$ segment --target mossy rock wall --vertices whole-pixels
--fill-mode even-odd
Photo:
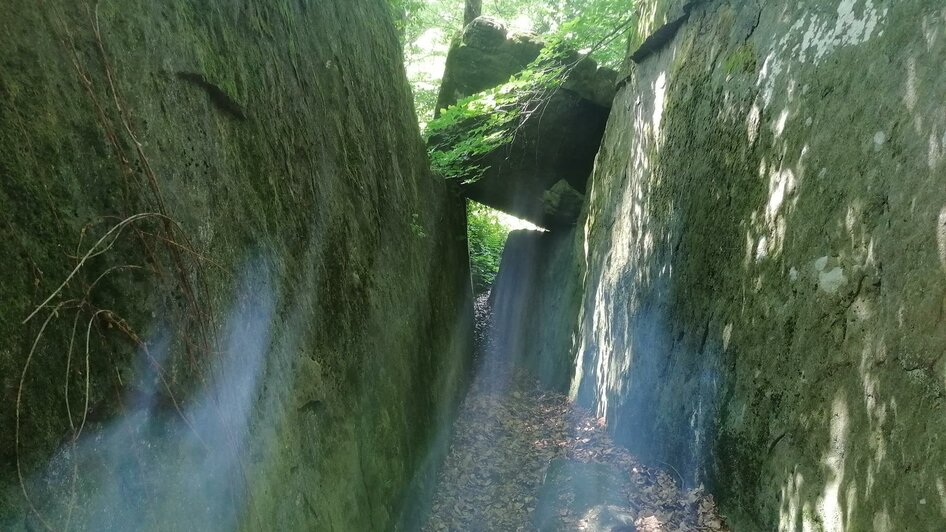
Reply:
[[[80,528],[382,530],[417,517],[401,508],[428,489],[446,428],[468,376],[472,315],[463,201],[430,173],[414,115],[396,35],[381,0],[120,2],[12,1],[0,23],[0,301],[0,528]],[[88,250],[101,250],[82,263],[68,285],[28,322],[22,321],[69,276]],[[94,243],[128,218],[117,239]],[[19,475],[37,512],[31,512],[20,488]],[[202,469],[226,459],[222,470]],[[82,437],[71,442],[84,418]]]
[[[946,410],[946,330],[943,326],[946,285],[946,101],[943,97],[946,13],[941,5],[920,0],[809,0],[803,1],[694,3],[689,17],[667,44],[632,68],[614,103],[606,135],[586,195],[586,214],[577,235],[584,295],[573,395],[607,417],[611,431],[646,458],[671,464],[689,483],[709,482],[736,530],[939,530],[946,519]],[[644,1],[640,42],[659,29],[684,2]]]

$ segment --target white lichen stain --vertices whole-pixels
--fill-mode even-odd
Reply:
[[[849,233],[853,232],[859,221],[859,214],[862,208],[858,200],[853,200],[851,204],[847,208],[847,212],[845,218],[845,227]]]
[[[773,125],[772,130],[775,138],[780,138],[784,132],[787,122],[789,115],[789,110],[786,108],[780,113],[779,117]]]
[[[776,85],[776,81],[781,77],[784,67],[780,54],[773,51],[768,54],[763,62],[759,75],[758,85],[762,87],[762,99],[766,108],[771,102],[774,94]],[[780,45],[780,48],[784,47]]]
[[[820,290],[826,293],[831,294],[835,293],[847,283],[847,278],[844,274],[843,268],[836,267],[831,270],[826,272],[824,271],[820,272],[818,278],[818,285]]]
[[[928,146],[928,165],[931,170],[936,170],[946,155],[946,147],[943,143],[941,138],[934,129],[930,134]]]
[[[760,70],[758,84],[762,89],[761,93],[765,108],[771,103],[776,89],[784,90],[791,85],[779,79],[791,70],[790,63],[794,59],[806,63],[818,64],[834,51],[840,48],[863,44],[875,36],[883,33],[879,28],[887,15],[888,9],[875,7],[872,0],[842,0],[838,7],[836,16],[830,19],[816,15],[802,14],[767,55]]]
[[[666,72],[662,72],[658,77],[654,84],[654,95],[655,101],[652,121],[653,127],[655,132],[659,132],[661,124],[664,107],[664,103],[666,91]]]
[[[769,200],[767,206],[767,217],[770,223],[774,223],[775,217],[780,213],[785,197],[795,191],[795,180],[794,173],[789,169],[785,169],[781,171],[773,173],[770,180],[769,187]]]
[[[813,19],[809,24],[802,38],[802,42],[799,50],[802,61],[818,63],[834,50],[841,47],[858,45],[868,41],[873,35],[880,22],[886,17],[887,8],[879,9],[875,8],[871,0],[865,0],[859,16],[855,8],[860,0],[843,0],[837,10],[837,16],[833,29],[829,22]]]
[[[918,81],[916,61],[915,57],[909,57],[907,60],[907,75],[905,81],[906,84],[904,98],[904,102],[909,111],[913,112],[918,102],[917,90],[918,86]]]
[[[768,257],[768,239],[765,235],[759,238],[756,244],[756,248],[754,256],[756,262],[760,262]]]
[[[759,169],[760,177],[769,177],[769,197],[764,210],[753,214],[752,224],[763,230],[758,239],[753,239],[754,250],[752,256],[757,263],[771,256],[779,255],[782,251],[787,231],[787,223],[785,218],[786,200],[792,196],[796,188],[796,179],[793,171],[789,169],[767,169],[763,166]]]

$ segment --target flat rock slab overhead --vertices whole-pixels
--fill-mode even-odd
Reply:
[[[545,227],[572,225],[577,218],[588,178],[603,135],[615,91],[616,71],[600,66],[591,59],[575,53],[565,61],[571,65],[567,81],[559,88],[539,98],[526,98],[518,104],[524,118],[510,134],[513,138],[510,142],[478,158],[475,164],[487,170],[476,181],[462,185],[469,198]],[[450,50],[437,106],[438,112],[464,98],[501,85],[536,59],[544,45],[535,35],[510,32],[501,21],[490,17],[480,17],[467,26]],[[431,142],[443,141],[434,137]]]

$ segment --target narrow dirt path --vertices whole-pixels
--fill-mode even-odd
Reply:
[[[643,465],[625,449],[614,444],[606,432],[603,420],[570,404],[565,396],[541,390],[536,382],[521,373],[508,370],[499,360],[481,360],[481,370],[463,405],[425,529],[430,532],[455,531],[487,531],[580,530],[617,532],[642,531],[728,531],[710,496],[699,490],[680,490],[675,473]]]

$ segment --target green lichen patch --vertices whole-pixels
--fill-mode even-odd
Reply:
[[[726,72],[729,74],[741,73],[748,74],[754,73],[758,65],[758,59],[754,48],[750,43],[745,43],[727,56],[724,63]]]

